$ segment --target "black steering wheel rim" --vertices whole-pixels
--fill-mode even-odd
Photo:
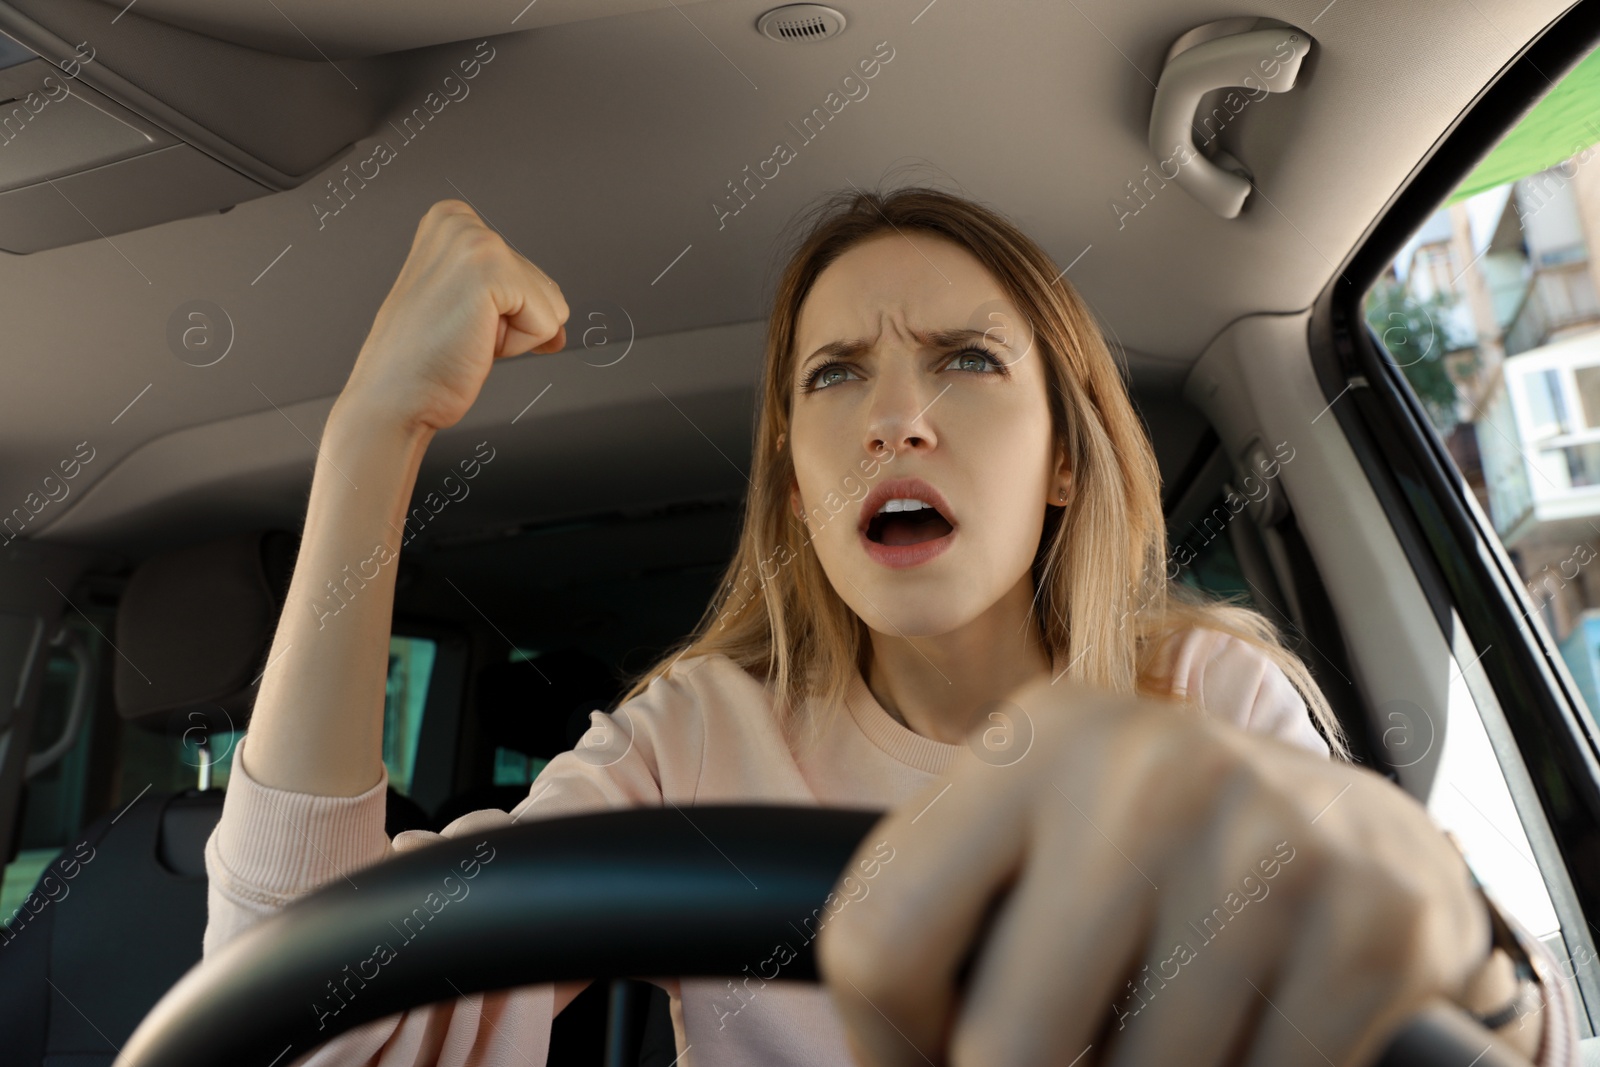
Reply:
[[[813,938],[849,859],[883,812],[793,805],[726,805],[616,810],[547,819],[448,839],[337,879],[252,926],[188,972],[152,1009],[120,1052],[114,1067],[266,1067],[292,1061],[362,1023],[462,995],[550,982],[635,976],[737,977],[784,942],[796,950],[778,977],[817,982]],[[1386,1067],[1429,1067],[1433,1064],[1528,1067],[1520,1057],[1502,1055],[1484,1031],[1459,1013],[1420,1013],[1392,1042],[1380,1063]],[[330,982],[349,992],[348,999],[335,995]]]

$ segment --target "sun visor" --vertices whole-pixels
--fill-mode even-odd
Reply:
[[[341,66],[269,53],[152,20],[125,8],[119,13],[96,0],[0,0],[0,251],[31,253],[229,208],[238,203],[300,185],[371,130],[395,97],[394,59],[384,56],[345,61]]]

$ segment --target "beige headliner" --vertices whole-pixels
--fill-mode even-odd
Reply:
[[[397,146],[397,157],[319,232],[312,203],[326,192],[320,180],[210,216],[1,262],[8,351],[0,377],[0,510],[9,511],[81,440],[97,449],[66,501],[48,506],[28,533],[101,544],[143,529],[199,535],[240,522],[298,524],[319,425],[403,259],[417,220],[433,200],[462,195],[562,284],[578,322],[571,351],[497,367],[467,425],[434,444],[422,484],[487,439],[515,459],[465,516],[506,521],[740,490],[765,301],[783,224],[820,191],[893,179],[934,181],[1000,207],[1046,247],[1128,350],[1135,381],[1174,392],[1184,367],[1232,320],[1308,307],[1403,181],[1485,84],[1566,5],[1564,0],[1475,0],[1469,5],[1345,0],[1240,5],[1092,0],[843,6],[852,24],[839,39],[806,45],[771,43],[752,28],[765,3],[715,2],[670,7],[639,0],[584,5],[608,17],[571,21],[579,5],[543,0],[517,23],[538,28],[501,37],[466,99],[450,105],[409,145],[384,124],[334,166],[368,157],[380,137]],[[1215,218],[1171,184],[1120,227],[1112,202],[1152,159],[1144,141],[1154,82],[1170,42],[1196,24],[1254,13],[1306,27],[1317,42],[1296,90],[1246,107],[1223,141],[1253,169],[1260,190],[1237,220]],[[408,113],[494,25],[482,4],[322,6],[278,0],[285,13],[332,56],[475,35],[420,52],[399,110]],[[227,359],[204,370],[179,362],[167,348],[168,317],[193,298],[224,306],[238,333]],[[189,24],[229,21],[234,39],[289,45],[254,5],[145,0],[139,10]],[[809,145],[790,129],[884,40],[895,50],[861,100],[847,105]],[[720,231],[711,204],[732,178],[770,156],[779,139],[798,146],[798,156]],[[590,311],[605,311],[620,343],[624,313],[640,338],[624,361],[602,369],[617,348],[585,352],[577,344]]]

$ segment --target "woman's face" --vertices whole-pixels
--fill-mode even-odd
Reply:
[[[1054,442],[1040,353],[1033,350],[1034,333],[981,262],[955,243],[919,231],[878,235],[851,248],[821,273],[801,307],[798,323],[790,443],[797,480],[790,503],[803,518],[823,569],[840,597],[874,630],[893,637],[945,635],[976,619],[1009,593],[1024,606],[1033,598],[1030,567],[1039,543],[1046,508],[1070,482]],[[930,498],[937,510],[915,508],[880,514],[882,499]],[[842,342],[854,345],[848,351],[817,351]],[[920,479],[932,492],[922,491],[907,479]]]

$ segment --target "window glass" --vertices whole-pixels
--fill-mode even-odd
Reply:
[[[18,855],[5,868],[0,883],[0,923],[10,927],[23,903],[45,869],[84,822],[84,809],[93,727],[93,705],[92,701],[69,748],[61,757],[28,780],[19,832]],[[53,747],[68,726],[72,697],[80,675],[77,662],[64,648],[49,647],[30,754],[39,754]],[[81,615],[69,614],[61,623],[84,641],[91,658],[98,656],[104,640]]]
[[[1546,632],[1572,679],[1584,715],[1600,710],[1600,287],[1600,121],[1600,52],[1593,53],[1536,105],[1413,236],[1366,296],[1365,319],[1423,407],[1525,586],[1527,627]],[[1442,744],[1427,800],[1430,813],[1461,842],[1470,867],[1501,904],[1560,957],[1585,949],[1590,937],[1580,914],[1559,919],[1550,879],[1530,841],[1551,841],[1540,814],[1516,801],[1508,780],[1525,781],[1526,768],[1496,752],[1488,733],[1506,728],[1480,664],[1459,633],[1445,705],[1416,708]],[[1439,256],[1461,265],[1440,285]]]
[[[498,786],[516,786],[530,784],[548,763],[547,759],[529,756],[516,750],[497,746],[494,755],[493,785]],[[510,650],[509,661],[513,663],[534,660],[544,649],[515,647]]]
[[[1543,939],[1559,932],[1559,922],[1534,852],[1498,763],[1467,674],[1480,675],[1476,664],[1463,656],[1452,661],[1442,714],[1436,723],[1433,713],[1390,716],[1416,749],[1402,764],[1436,754],[1438,760],[1427,806],[1436,823],[1453,835],[1475,876],[1493,893],[1497,902],[1535,938]]]
[[[5,867],[3,882],[0,886],[0,925],[10,927],[14,921],[25,918],[19,913],[26,898],[38,881],[44,870],[61,851],[60,847],[20,849],[16,859]]]
[[[418,739],[437,648],[432,639],[397,635],[390,638],[389,667],[386,686],[383,737],[383,759],[388,772],[390,785],[399,793],[409,795],[414,771]]]
[[[97,723],[91,710],[64,757],[29,780],[24,803],[18,854],[0,877],[0,924],[8,924],[50,862],[90,823],[103,814],[118,811],[147,794],[164,795],[198,787],[203,743],[208,745],[213,788],[226,788],[233,754],[243,729],[206,732],[196,728],[179,738],[118,719]],[[383,755],[393,788],[408,795],[437,644],[430,639],[392,635],[385,697]],[[41,752],[60,736],[67,719],[77,662],[59,648],[48,659],[33,749]],[[79,632],[102,671],[108,662],[102,634],[111,631],[113,620],[110,610],[95,614],[93,626],[80,615],[71,615],[63,622]],[[112,749],[109,783],[90,782],[92,748],[97,739]],[[101,810],[90,810],[95,797],[100,797]],[[100,686],[109,684],[102,672]]]
[[[1600,289],[1596,285],[1600,235],[1600,142],[1600,51],[1590,55],[1528,113],[1411,239],[1366,297],[1367,322],[1409,382],[1512,559],[1531,599],[1530,621],[1547,627],[1592,715],[1600,694],[1600,467]],[[1459,264],[1445,278],[1439,263]]]
[[[1574,366],[1573,373],[1581,408],[1585,428],[1600,429],[1600,365]]]
[[[81,824],[81,812],[92,728],[89,721],[79,723],[75,741],[63,756],[28,780],[28,804],[22,827],[22,847],[62,840]],[[79,674],[78,662],[62,648],[51,648],[45,667],[45,675],[31,747],[31,755],[37,755],[52,747],[62,736],[69,723],[70,705]],[[65,624],[87,642],[88,629],[78,616]],[[89,644],[90,652],[93,656],[94,644]]]
[[[497,747],[495,751],[493,784],[497,786],[520,785],[530,784],[544,768],[548,760],[536,757],[531,757],[504,747]]]
[[[1568,430],[1564,395],[1559,371],[1554,368],[1529,372],[1525,377],[1530,412],[1529,439],[1536,439],[1559,435]]]

